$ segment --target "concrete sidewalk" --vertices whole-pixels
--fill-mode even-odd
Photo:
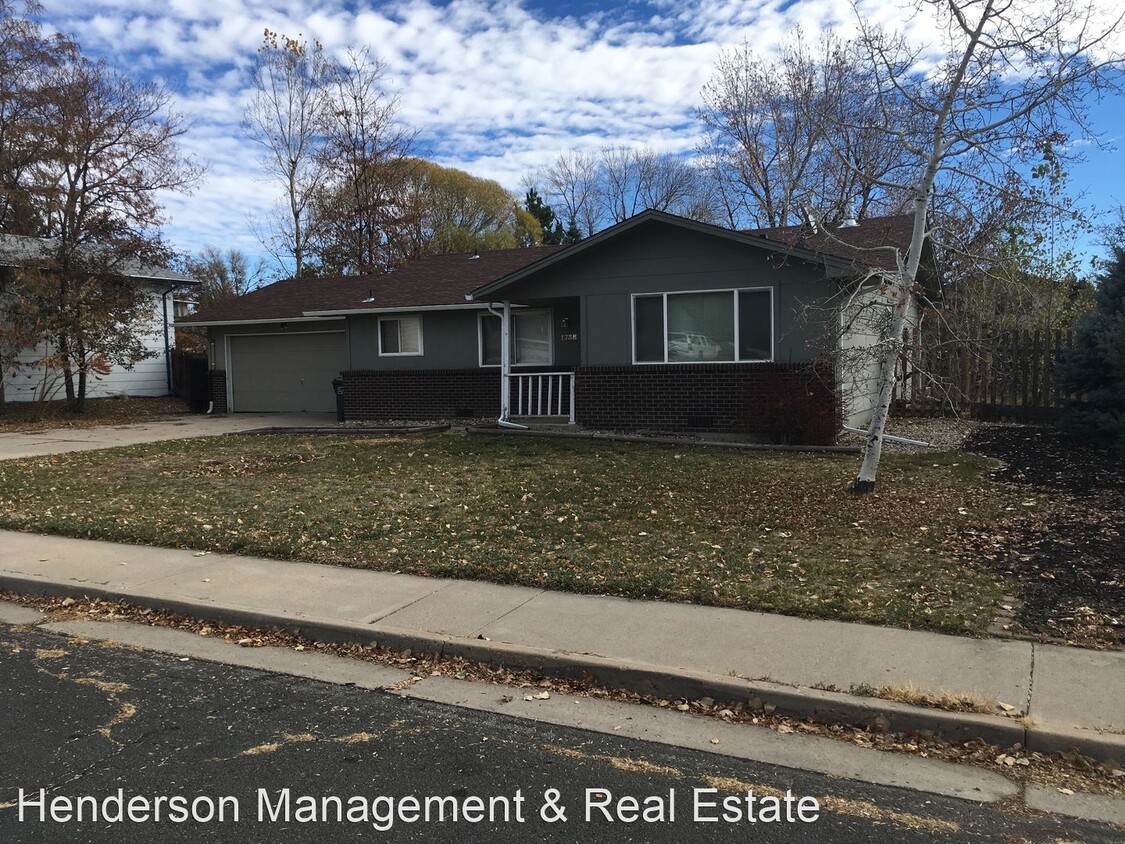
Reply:
[[[759,698],[785,714],[861,722],[883,715],[895,730],[932,730],[956,741],[980,737],[999,744],[1049,752],[1074,748],[1098,758],[1125,761],[1125,654],[993,639],[973,639],[888,628],[686,605],[565,594],[526,588],[408,576],[311,564],[5,532],[0,532],[0,588],[26,593],[104,596],[227,622],[274,625],[323,639],[385,644],[569,676],[589,673],[603,685],[673,697],[707,697],[730,702]],[[896,703],[849,692],[885,686],[970,695],[997,703],[996,714],[966,714]]]
[[[247,413],[227,415],[186,415],[172,419],[117,425],[106,425],[83,428],[58,428],[38,432],[16,433],[0,433],[0,460],[91,450],[143,443],[236,433],[267,427],[298,427],[335,424],[335,414],[313,413]]]

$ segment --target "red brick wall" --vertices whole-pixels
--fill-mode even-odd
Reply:
[[[840,428],[841,416],[832,368],[824,364],[705,364],[604,367],[579,367],[575,375],[576,420],[581,426],[611,430],[740,433],[773,443],[832,444]],[[499,371],[494,369],[462,369],[454,370],[364,370],[343,372],[346,420],[408,419],[413,420],[495,416],[499,414]]]
[[[213,413],[227,413],[227,382],[225,370],[212,370],[209,372],[210,394],[210,399]]]
[[[345,420],[413,420],[444,419],[498,416],[500,411],[500,373],[498,369],[475,369],[437,370],[355,370],[343,372]]]
[[[842,422],[832,368],[824,365],[767,363],[763,364],[705,364],[605,367],[584,367],[577,369],[576,394],[577,423],[585,427],[624,430],[742,433],[773,443],[832,444]]]

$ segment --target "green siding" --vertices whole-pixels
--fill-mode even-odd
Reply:
[[[371,369],[441,369],[475,367],[478,363],[477,319],[480,309],[463,309],[448,311],[403,312],[401,316],[415,315],[421,317],[423,354],[415,356],[380,356],[378,352],[378,314],[363,314],[348,318],[351,361],[351,367],[356,370]],[[401,314],[384,314],[383,318],[392,318]]]
[[[755,246],[653,220],[515,284],[502,293],[514,303],[553,309],[554,365],[614,366],[632,363],[631,295],[641,293],[768,287],[774,289],[776,362],[807,362],[832,342],[824,325],[834,326],[838,318],[826,304],[834,289],[822,266],[779,255]],[[350,369],[441,369],[474,368],[479,365],[478,326],[479,309],[414,312],[422,318],[423,354],[418,356],[378,356],[377,314],[362,314],[346,318]],[[225,333],[279,332],[278,325],[211,328],[220,360],[213,365],[221,369]],[[294,332],[341,326],[337,323],[293,323],[288,330]]]
[[[833,291],[822,267],[792,258],[786,259],[757,247],[655,221],[625,233],[570,260],[563,261],[520,282],[503,292],[514,301],[544,301],[568,294],[583,297],[583,347],[588,365],[622,365],[631,363],[631,294],[754,287],[773,287],[775,308],[775,359],[781,362],[810,360],[824,344],[825,301]]]

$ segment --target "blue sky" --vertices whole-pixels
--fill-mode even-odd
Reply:
[[[174,92],[176,107],[192,121],[183,146],[208,166],[207,177],[191,197],[168,196],[168,240],[182,250],[197,251],[208,244],[262,252],[254,227],[278,196],[276,187],[258,177],[257,152],[238,127],[250,93],[248,67],[265,28],[317,39],[332,53],[366,45],[388,64],[390,86],[400,93],[402,121],[419,132],[420,149],[438,162],[497,180],[515,192],[524,174],[547,164],[563,150],[595,151],[608,144],[650,145],[661,151],[688,152],[696,146],[699,131],[691,113],[722,49],[747,41],[764,52],[783,42],[798,24],[810,35],[831,24],[846,35],[855,18],[847,0],[635,0],[617,3],[588,0],[404,0],[397,2],[354,0],[44,0],[47,26],[75,34],[89,56],[102,57],[139,79],[159,78]],[[1090,149],[1088,163],[1073,169],[1073,185],[1092,205],[1105,208],[1125,200],[1125,177],[1117,154]],[[893,2],[869,2],[866,14],[924,39],[925,28]],[[1125,133],[1125,99],[1099,105],[1096,126],[1112,142]]]

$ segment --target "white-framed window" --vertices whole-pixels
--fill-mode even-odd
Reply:
[[[420,316],[404,316],[402,317],[380,317],[378,321],[378,343],[380,356],[415,356],[423,354],[422,321]]]
[[[638,294],[632,295],[633,362],[637,363],[761,362],[773,360],[774,332],[773,289],[754,288]]]
[[[553,328],[552,313],[549,309],[535,310],[519,310],[511,311],[512,327],[512,365],[535,366],[551,365],[553,361]],[[489,313],[481,313],[478,324],[480,366],[501,366],[501,319]]]

